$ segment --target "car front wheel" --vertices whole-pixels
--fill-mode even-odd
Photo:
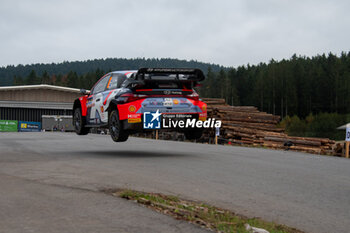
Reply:
[[[76,108],[74,112],[73,119],[73,124],[75,131],[78,135],[87,135],[89,132],[89,127],[88,129],[85,125],[85,117],[82,116],[82,113],[80,108]]]
[[[123,128],[122,122],[119,119],[118,111],[116,110],[112,110],[109,115],[109,129],[112,140],[116,142],[123,142],[127,140],[129,135]]]

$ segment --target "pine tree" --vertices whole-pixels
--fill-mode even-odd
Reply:
[[[39,78],[36,74],[34,70],[33,69],[27,77],[25,81],[25,84],[30,85],[38,84],[40,83]]]
[[[67,86],[70,87],[78,87],[79,83],[79,79],[78,76],[76,72],[70,71],[67,76]]]
[[[13,85],[17,86],[18,85],[23,85],[24,83],[23,79],[19,76],[16,76],[15,74],[14,79]]]
[[[50,77],[46,70],[45,70],[42,76],[41,81],[42,84],[50,84]]]

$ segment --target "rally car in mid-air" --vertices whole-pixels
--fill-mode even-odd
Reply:
[[[152,130],[156,130],[169,129],[184,132],[186,139],[197,139],[201,137],[202,133],[201,122],[206,121],[207,115],[207,105],[199,99],[198,95],[194,89],[198,82],[203,81],[205,77],[202,71],[197,69],[142,68],[138,70],[126,71],[116,71],[108,73],[101,78],[93,87],[89,93],[84,90],[80,91],[85,95],[75,100],[73,107],[73,125],[78,135],[84,135],[88,134],[91,127],[108,128],[111,136],[114,141],[119,142],[126,141],[130,134]]]

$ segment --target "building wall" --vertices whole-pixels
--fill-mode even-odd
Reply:
[[[76,93],[61,91],[46,89],[32,89],[32,90],[0,91],[0,100],[13,101],[39,102],[52,102],[69,103],[73,103],[75,99],[76,99],[82,96],[80,93]]]
[[[0,107],[0,120],[12,120],[25,121],[42,122],[42,115],[72,115],[72,110],[52,109],[42,109],[22,108],[16,108]]]
[[[34,87],[30,89],[26,88],[20,88],[12,90],[6,89],[0,89],[0,120],[14,120],[23,121],[42,122],[42,115],[67,116],[72,116],[72,108],[74,100],[82,96],[82,95],[78,90],[74,92],[74,91],[57,90],[47,87],[38,86],[40,87]],[[72,124],[70,118],[68,126]]]

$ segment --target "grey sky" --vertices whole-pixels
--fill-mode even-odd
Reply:
[[[230,66],[235,66],[250,63],[268,62],[272,58],[278,60],[291,57],[293,53],[309,56],[331,52],[338,54],[342,51],[349,51],[350,31],[350,19],[349,15],[350,1],[342,0],[296,0],[292,1],[282,0],[144,0],[97,0],[93,1],[73,0],[34,0],[30,1],[0,0],[0,66],[15,64],[45,63],[113,57],[135,58],[136,57],[157,58],[166,57],[196,60]]]

